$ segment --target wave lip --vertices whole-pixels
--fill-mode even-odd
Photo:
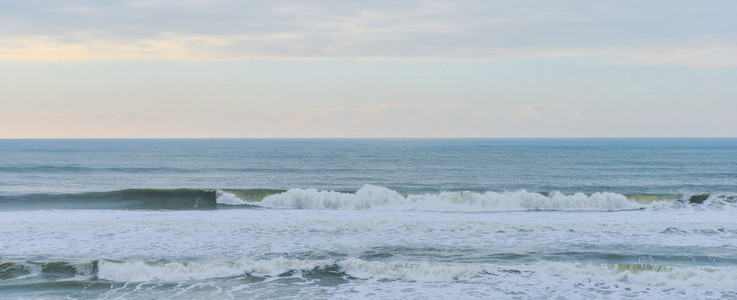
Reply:
[[[88,279],[93,276],[97,268],[97,261],[79,261],[77,262],[0,262],[0,281],[5,280],[20,280],[43,276],[48,278],[63,279],[73,278],[76,279]]]
[[[689,197],[689,203],[701,204],[705,207],[715,209],[722,209],[730,207],[737,207],[737,194],[699,194],[697,195],[693,195]]]
[[[348,258],[337,263],[340,269],[346,274],[353,277],[363,279],[405,280],[424,282],[436,282],[451,281],[475,276],[484,272],[484,265],[471,264],[419,262],[414,261],[400,262],[384,262],[366,261],[355,258]]]
[[[692,287],[696,286],[732,290],[737,287],[737,271],[730,267],[695,266],[681,267],[641,263],[621,264],[601,264],[542,261],[530,264],[514,265],[499,265],[487,263],[436,262],[428,261],[371,261],[354,258],[330,260],[295,260],[280,257],[266,260],[250,260],[207,262],[158,262],[101,260],[85,262],[54,262],[46,263],[24,262],[0,262],[0,280],[5,281],[23,280],[35,277],[45,280],[99,280],[115,282],[180,282],[248,276],[261,277],[300,277],[307,272],[316,272],[322,276],[337,276],[363,280],[393,280],[417,282],[505,282],[525,286],[532,282],[609,282],[644,287]]]
[[[541,270],[549,274],[564,274],[569,277],[594,278],[602,278],[620,282],[628,282],[651,286],[696,286],[728,288],[732,289],[737,288],[737,272],[734,268],[714,267],[672,267],[660,265],[639,263],[631,264],[589,264],[577,263],[545,262],[540,264]]]
[[[284,190],[262,189],[249,189],[245,190],[225,189],[218,189],[216,192],[216,203],[221,204],[234,206],[243,205],[252,205],[253,203],[262,201],[265,197],[284,192]]]
[[[721,267],[674,267],[661,265],[637,263],[631,264],[594,264],[551,262],[540,262],[528,265],[504,266],[485,263],[460,263],[417,261],[368,261],[355,258],[349,258],[338,260],[296,260],[281,258],[266,260],[244,260],[232,262],[118,262],[103,260],[99,261],[98,278],[118,282],[175,282],[244,276],[271,277],[281,276],[291,272],[299,274],[315,270],[335,268],[344,276],[366,280],[395,280],[421,282],[442,282],[471,281],[506,278],[505,280],[516,278],[526,281],[533,277],[542,278],[557,276],[574,279],[596,278],[645,286],[710,286],[728,288],[737,287],[737,271]]]
[[[264,207],[283,208],[318,209],[335,209],[358,210],[365,209],[388,210],[394,209],[444,211],[512,211],[535,210],[614,210],[637,209],[643,207],[643,205],[620,194],[612,193],[596,193],[589,195],[578,193],[571,195],[567,195],[557,192],[546,195],[524,191],[499,193],[495,192],[476,193],[467,191],[461,192],[444,192],[437,194],[411,195],[404,195],[384,187],[369,185],[365,185],[354,194],[331,191],[319,191],[315,189],[291,189],[286,192],[265,197],[262,201],[253,204]]]
[[[120,262],[104,260],[99,261],[98,277],[102,279],[120,282],[172,282],[242,276],[246,275],[264,277],[274,277],[292,271],[307,271],[334,263],[330,261],[292,260],[281,258],[269,260],[244,260],[232,262]]]
[[[552,262],[544,261],[526,265],[507,266],[484,263],[465,263],[413,262],[409,261],[389,262],[366,261],[354,258],[350,258],[336,262],[341,271],[350,276],[361,279],[396,280],[403,280],[423,282],[440,282],[501,280],[528,283],[532,280],[555,281],[562,279],[567,280],[595,281],[604,280],[641,286],[665,286],[682,287],[697,286],[732,289],[737,288],[737,269],[721,267],[674,267],[662,265],[641,263],[623,264],[603,264]]]
[[[15,263],[11,262],[5,262],[0,264],[0,280],[16,280],[23,279],[31,277],[35,277],[41,275],[43,270],[43,265],[35,264],[24,262]]]

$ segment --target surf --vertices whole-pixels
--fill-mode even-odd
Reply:
[[[0,195],[0,211],[63,209],[155,210],[207,210],[240,208],[285,209],[362,210],[401,210],[477,212],[530,211],[614,211],[648,209],[737,209],[737,194],[728,193],[668,194],[622,194],[610,192],[579,193],[511,191],[495,192],[449,191],[436,193],[414,194],[402,193],[382,186],[366,185],[353,192],[325,190],[311,188],[273,189],[212,189],[190,188],[168,189],[146,189],[138,188],[113,191],[58,194],[38,194]]]
[[[130,282],[179,282],[238,277],[302,277],[305,273],[318,272],[312,276],[345,276],[356,279],[393,280],[427,282],[483,281],[487,278],[503,278],[508,281],[524,280],[533,277],[563,276],[567,278],[588,278],[592,277],[647,286],[669,285],[686,286],[709,286],[727,288],[737,287],[737,271],[730,267],[702,266],[674,266],[646,263],[624,263],[606,264],[540,261],[535,263],[514,265],[502,265],[487,263],[468,263],[417,261],[373,261],[350,257],[342,259],[312,260],[289,259],[278,257],[274,259],[222,261],[119,261],[103,259],[90,261],[20,262],[0,262],[0,277],[6,284],[16,280],[18,284],[43,276],[45,281],[51,278],[59,280]]]
[[[317,209],[362,210],[416,210],[439,211],[493,212],[502,211],[615,211],[654,208],[692,208],[696,205],[701,208],[732,208],[737,201],[737,195],[729,194],[702,194],[692,195],[670,194],[622,194],[607,192],[600,192],[591,194],[579,193],[567,194],[559,192],[541,193],[524,191],[500,192],[487,191],[482,193],[466,191],[454,192],[443,192],[435,194],[403,194],[381,186],[365,185],[354,193],[297,188],[265,197],[262,201],[248,203],[257,206],[271,208]]]

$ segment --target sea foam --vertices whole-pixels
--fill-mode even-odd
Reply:
[[[355,258],[348,258],[337,263],[341,270],[348,275],[362,279],[390,279],[407,280],[425,282],[436,282],[451,281],[480,274],[484,271],[484,265],[478,264],[436,263],[432,262],[416,261],[383,262],[371,261],[366,261]]]
[[[216,193],[216,203],[220,204],[231,205],[244,205],[249,204],[248,202],[243,200],[233,193],[224,191],[222,190],[217,190]]]
[[[384,187],[369,185],[365,185],[355,193],[350,193],[294,188],[283,193],[267,196],[261,202],[248,203],[258,206],[276,208],[323,209],[363,210],[367,209],[380,210],[418,210],[441,211],[509,211],[532,210],[613,210],[636,209],[644,206],[630,199],[623,195],[614,193],[596,193],[589,195],[579,193],[568,195],[557,192],[546,195],[524,191],[508,192],[492,192],[478,193],[466,191],[460,192],[444,192],[436,194],[404,195]],[[224,203],[235,203],[229,195],[224,195],[218,201]]]
[[[233,262],[120,262],[101,260],[99,264],[98,278],[122,282],[171,282],[251,275],[264,277],[269,276],[276,276],[291,271],[307,271],[332,262],[330,261],[308,260],[292,260],[281,258],[269,260],[242,260]]]
[[[335,267],[346,276],[366,280],[395,280],[421,282],[485,282],[501,280],[520,283],[531,281],[547,282],[556,281],[586,281],[593,278],[606,281],[645,287],[650,286],[709,286],[717,288],[737,288],[737,269],[721,267],[680,267],[651,264],[599,264],[568,262],[549,262],[543,261],[530,264],[514,265],[499,265],[487,263],[460,263],[421,261],[370,261],[357,258],[349,258],[338,260],[297,260],[282,258],[266,260],[243,260],[232,262],[120,262],[104,260],[99,261],[98,278],[119,282],[176,282],[241,276],[274,277],[293,272],[290,276],[298,276],[303,272],[331,267]]]

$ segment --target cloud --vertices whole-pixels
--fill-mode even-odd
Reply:
[[[519,117],[517,119],[521,121],[535,121],[543,119],[544,120],[557,120],[559,110],[558,106],[554,105],[550,105],[532,104],[521,109]]]
[[[574,121],[579,121],[584,119],[585,118],[584,111],[585,107],[583,106],[575,106],[571,108],[572,116],[570,120],[576,122]]]
[[[213,37],[201,36],[176,37],[167,39],[147,40],[140,40],[124,42],[118,40],[100,39],[88,39],[81,43],[71,43],[61,42],[53,38],[41,36],[13,39],[0,39],[0,58],[10,60],[33,61],[76,61],[91,60],[95,61],[104,60],[151,59],[192,60],[217,60],[224,59],[206,50],[228,45],[230,41]]]
[[[558,105],[531,104],[520,109],[518,115],[509,117],[509,121],[526,122],[539,122],[551,124],[564,123],[572,123],[586,121],[587,117],[585,113],[585,106],[572,106],[566,109],[563,109]]]
[[[665,49],[639,49],[627,51],[620,51],[620,55],[611,55],[615,57],[607,60],[606,62],[612,64],[635,65],[676,65],[701,68],[733,67],[737,66],[737,47],[733,45],[713,43],[700,46],[695,46]],[[624,54],[629,52],[629,55]]]
[[[459,113],[465,115],[465,107],[452,105],[431,106],[427,106],[400,104],[381,104],[381,105],[365,107],[333,107],[301,110],[297,113],[297,117],[304,120],[364,122],[374,122],[378,121],[395,122],[407,121],[413,119],[419,119],[451,117]]]
[[[737,67],[737,20],[737,3],[731,1],[673,2],[665,6],[658,2],[624,1],[613,2],[565,1],[492,1],[470,0],[447,2],[409,1],[375,1],[353,2],[330,0],[322,2],[206,0],[172,1],[168,0],[88,1],[21,1],[0,6],[0,59],[33,61],[159,59],[186,60],[491,60],[518,58],[593,57],[605,64],[676,65],[694,67]]]
[[[471,111],[466,106],[452,105],[413,105],[398,103],[388,103],[379,105],[360,107],[346,107],[342,106],[308,109],[299,111],[292,120],[295,128],[310,128],[308,136],[313,135],[338,137],[353,136],[376,137],[430,137],[453,136],[474,136],[487,129],[488,120],[482,113]]]
[[[132,119],[136,120],[145,119],[155,119],[170,116],[174,116],[175,114],[168,112],[142,112],[126,110],[120,110],[116,111],[108,111],[104,112],[100,111],[96,112],[60,112],[38,113],[27,113],[23,114],[5,113],[0,115],[6,118],[41,120],[76,120],[115,121],[123,119]]]

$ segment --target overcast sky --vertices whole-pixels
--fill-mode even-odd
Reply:
[[[104,1],[66,1],[0,0],[0,138],[133,137],[468,137],[691,136],[737,136],[737,1],[240,1],[174,0]]]

